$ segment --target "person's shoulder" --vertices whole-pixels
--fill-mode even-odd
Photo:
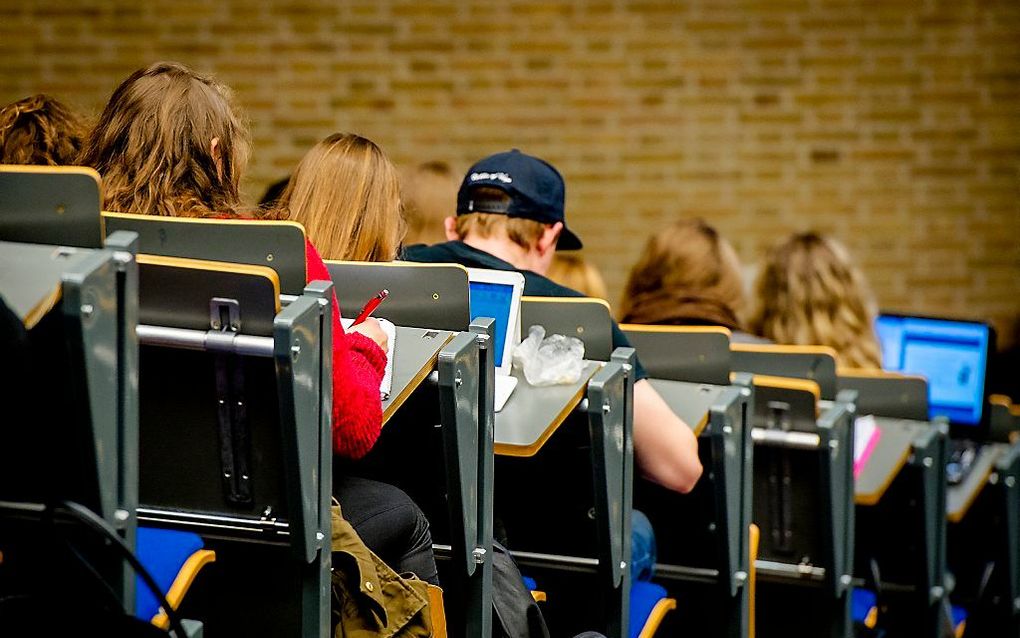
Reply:
[[[557,283],[546,277],[532,271],[520,271],[525,277],[525,283],[524,294],[529,296],[552,297],[568,297],[572,298],[585,297],[585,295],[575,290]]]
[[[405,246],[401,253],[401,259],[408,261],[417,261],[421,262],[436,261],[441,257],[450,253],[449,249],[443,244],[430,245],[424,244],[413,244],[415,245]]]

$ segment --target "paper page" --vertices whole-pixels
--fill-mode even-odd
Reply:
[[[881,433],[872,415],[866,415],[857,418],[855,421],[854,442],[854,474],[855,478],[859,475],[864,466],[867,462],[876,446]]]
[[[380,396],[382,401],[388,399],[391,392],[392,386],[393,364],[396,338],[395,325],[385,319],[376,318],[379,323],[382,330],[387,334],[388,340],[388,346],[386,354],[386,363],[384,375],[380,384]],[[354,319],[341,318],[341,324],[345,331],[349,331],[353,323]]]

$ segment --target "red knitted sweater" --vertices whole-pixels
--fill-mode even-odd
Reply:
[[[361,458],[372,448],[380,434],[382,422],[382,409],[379,389],[386,365],[386,353],[372,340],[359,333],[345,333],[340,323],[340,308],[334,291],[332,307],[333,361],[332,367],[333,397],[332,432],[334,453],[343,457],[354,459]],[[306,240],[306,274],[308,282],[315,280],[332,281],[328,270],[319,254],[312,244]]]

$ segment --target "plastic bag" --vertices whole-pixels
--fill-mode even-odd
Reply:
[[[534,386],[544,386],[575,383],[579,378],[584,366],[584,344],[577,338],[556,334],[545,338],[546,330],[541,326],[530,326],[528,336],[515,349],[513,355],[513,366],[522,370],[528,383]]]

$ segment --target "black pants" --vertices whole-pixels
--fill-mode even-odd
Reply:
[[[343,475],[334,477],[334,495],[340,504],[344,518],[350,522],[367,547],[398,573],[412,572],[420,579],[435,585],[439,584],[428,521],[420,509],[402,490],[389,484],[352,476]]]

